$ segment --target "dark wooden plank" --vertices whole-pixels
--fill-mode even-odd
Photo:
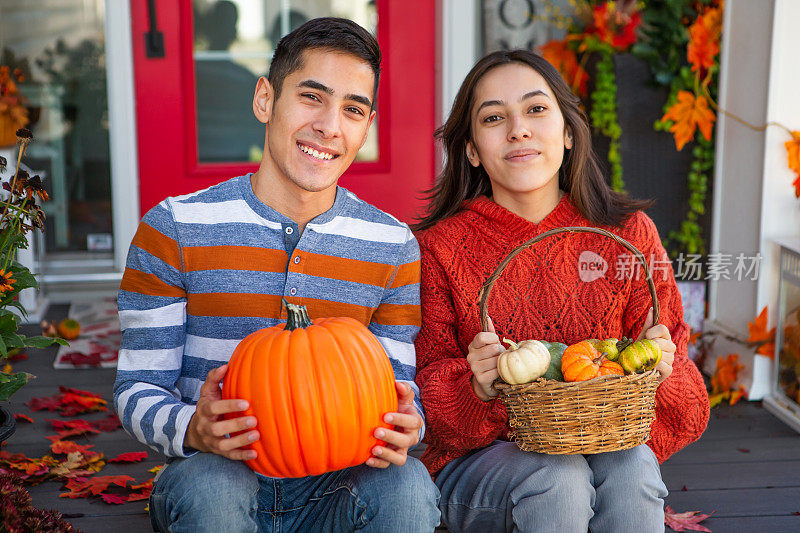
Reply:
[[[697,510],[705,514],[715,511],[714,517],[770,516],[782,514],[791,514],[787,510],[793,509],[800,513],[800,486],[793,487],[765,489],[761,488],[757,489],[703,490],[672,491],[664,502],[678,512]]]
[[[793,436],[746,438],[723,440],[708,440],[702,439],[677,453],[668,460],[666,464],[670,465],[683,464],[706,464],[714,462],[721,462],[736,463],[742,461],[773,461],[800,460],[800,435]]]
[[[112,518],[106,517],[87,517],[68,519],[67,521],[84,533],[107,533],[110,531],[123,531],[126,533],[152,533],[152,529],[149,517],[145,512],[144,514],[116,516]]]
[[[696,464],[682,464],[670,465],[664,464],[662,470],[662,477],[669,491],[680,490],[684,485],[693,490],[698,489],[712,490],[719,489],[785,487],[791,487],[800,486],[800,478],[797,474],[800,470],[800,460],[798,461],[749,462],[737,463],[734,467],[730,463]]]
[[[701,524],[715,533],[734,532],[758,532],[781,533],[797,533],[800,529],[800,516],[784,516],[730,518],[717,518],[711,517]],[[666,532],[672,532],[672,529],[667,528]]]

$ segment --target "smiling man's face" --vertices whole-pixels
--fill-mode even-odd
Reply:
[[[368,130],[375,116],[372,106],[374,90],[374,73],[368,63],[354,55],[322,49],[311,49],[303,53],[302,67],[284,78],[279,98],[273,101],[267,129],[266,148],[263,162],[280,179],[285,179],[304,191],[319,192],[335,186],[339,178],[350,165],[366,139]]]

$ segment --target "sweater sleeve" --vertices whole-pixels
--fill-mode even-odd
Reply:
[[[114,404],[122,424],[126,431],[142,442],[167,456],[186,456],[183,444],[185,433],[196,407],[182,401],[177,385],[181,371],[185,338],[186,294],[182,273],[180,250],[169,204],[165,201],[147,213],[140,224],[129,250],[126,267],[118,294],[118,306],[122,335],[114,393]]]
[[[651,428],[651,438],[648,442],[661,463],[677,451],[698,439],[707,427],[710,411],[708,396],[702,377],[694,362],[688,358],[687,351],[689,327],[684,320],[682,302],[672,268],[653,221],[644,213],[636,214],[634,239],[651,267],[652,275],[660,308],[659,322],[668,328],[676,348],[672,374],[658,388],[656,395],[656,416]],[[624,317],[624,334],[635,339],[641,331],[652,303],[648,286],[642,273],[638,280],[634,278],[631,293]]]
[[[458,344],[458,320],[444,270],[431,252],[423,244],[421,259],[421,302],[424,310],[421,329],[416,341],[418,368],[417,377],[427,417],[427,431],[426,442],[435,447],[448,449],[469,450],[486,446],[498,438],[506,428],[507,417],[504,405],[497,399],[485,403],[475,395],[470,381],[472,374],[465,352]]]

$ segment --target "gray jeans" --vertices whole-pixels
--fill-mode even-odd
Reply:
[[[491,445],[450,462],[437,476],[436,483],[441,493],[440,507],[444,523],[452,533],[500,531],[583,533],[590,529],[593,533],[644,533],[664,531],[664,499],[668,493],[661,478],[659,465],[653,451],[645,444],[628,450],[590,455],[549,455],[521,451],[514,443],[497,441]]]

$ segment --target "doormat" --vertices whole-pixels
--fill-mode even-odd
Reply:
[[[120,325],[116,299],[108,298],[98,301],[72,304],[68,313],[68,317],[77,320],[82,327],[78,338],[69,342],[70,346],[60,346],[53,366],[57,369],[84,368],[115,368],[117,364],[118,354],[121,338]]]

